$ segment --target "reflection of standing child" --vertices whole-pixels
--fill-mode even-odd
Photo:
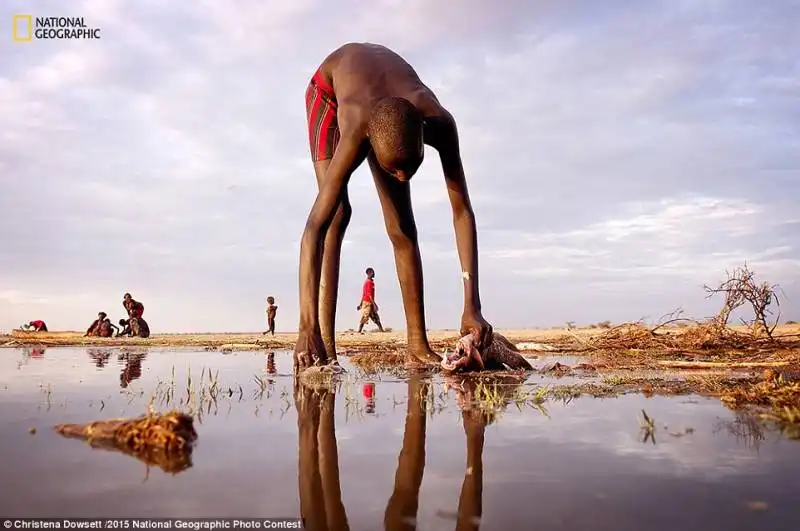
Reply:
[[[366,413],[371,414],[375,414],[375,383],[370,382],[364,385],[362,391],[363,395],[366,400]]]
[[[277,312],[278,307],[275,305],[275,301],[274,297],[270,296],[267,299],[267,306],[266,310],[267,318],[268,330],[263,333],[265,335],[271,333],[274,337],[275,329],[275,319]]]

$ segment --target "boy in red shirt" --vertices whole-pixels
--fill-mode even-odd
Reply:
[[[375,273],[372,267],[366,268],[366,279],[363,285],[361,301],[357,309],[361,311],[361,316],[358,331],[361,334],[364,326],[370,319],[377,325],[380,332],[384,332],[378,313],[378,307],[375,301],[375,288],[374,279]]]

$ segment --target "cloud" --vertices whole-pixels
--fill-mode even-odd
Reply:
[[[656,1],[634,6],[620,2],[437,2],[341,2],[334,11],[316,0],[283,3],[202,1],[189,7],[159,3],[86,0],[78,3],[38,2],[34,14],[84,16],[88,25],[102,28],[101,40],[12,43],[0,69],[0,330],[40,317],[53,329],[82,329],[99,308],[112,309],[126,290],[145,302],[153,332],[255,330],[263,326],[263,300],[270,293],[279,300],[278,330],[296,329],[298,243],[316,188],[308,152],[303,96],[310,75],[326,55],[346,41],[378,41],[402,53],[457,119],[464,161],[480,232],[482,297],[486,316],[498,327],[558,324],[567,320],[629,319],[683,305],[688,311],[704,310],[701,286],[744,260],[787,292],[786,315],[797,312],[799,250],[790,235],[796,231],[800,151],[796,89],[800,83],[799,67],[790,52],[800,43],[792,24],[799,8],[786,1],[757,6],[742,0],[702,3]],[[460,314],[462,293],[450,211],[436,153],[431,153],[412,186],[426,280],[426,313],[429,327],[455,327]],[[365,266],[378,270],[378,296],[387,326],[403,328],[403,310],[391,252],[368,169],[355,173],[350,192],[355,214],[343,251],[338,328],[354,326],[354,307]],[[0,19],[32,10],[25,2],[9,1],[0,8]]]
[[[579,275],[618,276],[627,281],[645,276],[648,283],[657,280],[674,281],[674,276],[683,276],[688,281],[719,273],[729,265],[749,261],[759,270],[778,276],[789,276],[800,267],[800,260],[794,258],[790,235],[796,230],[800,220],[775,216],[766,207],[743,200],[703,197],[686,197],[620,204],[618,216],[564,232],[534,233],[512,232],[511,237],[518,242],[516,248],[508,238],[487,254],[492,260],[517,262],[525,260],[547,263],[544,274],[539,266],[520,269],[520,273],[540,276]],[[765,230],[771,233],[773,246],[759,249],[759,240]],[[502,241],[500,235],[494,242]]]

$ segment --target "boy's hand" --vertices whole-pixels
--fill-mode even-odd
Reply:
[[[483,317],[479,311],[465,312],[462,316],[460,332],[462,336],[467,334],[471,334],[475,337],[474,347],[481,351],[491,343],[493,338],[493,328]]]

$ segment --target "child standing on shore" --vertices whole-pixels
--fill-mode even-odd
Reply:
[[[373,267],[368,267],[365,272],[366,278],[362,288],[362,294],[361,301],[357,308],[361,313],[358,331],[359,334],[363,333],[363,328],[370,319],[376,324],[380,332],[384,332],[378,312],[378,307],[375,301],[375,285],[374,281],[375,273]]]
[[[275,320],[277,312],[278,307],[275,305],[275,301],[274,297],[270,296],[267,299],[267,306],[266,310],[267,318],[268,330],[263,333],[263,335],[270,333],[274,336],[275,330]]]

